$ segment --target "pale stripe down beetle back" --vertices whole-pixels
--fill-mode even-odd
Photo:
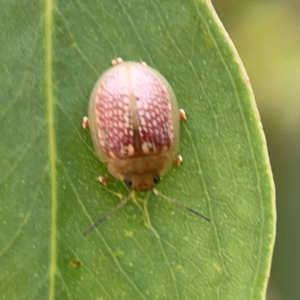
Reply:
[[[134,191],[145,191],[152,190],[164,174],[169,171],[173,162],[180,164],[183,159],[179,156],[175,157],[179,147],[179,120],[186,118],[183,110],[179,111],[175,94],[166,79],[154,69],[141,62],[124,62],[119,57],[113,61],[113,66],[104,73],[97,82],[92,92],[89,104],[88,119],[84,117],[83,126],[90,129],[95,150],[99,159],[107,165],[109,173],[123,182]],[[102,183],[106,183],[106,176],[99,178]]]

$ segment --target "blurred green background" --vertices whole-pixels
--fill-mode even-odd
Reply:
[[[292,300],[300,299],[300,180],[300,141],[299,137],[300,119],[300,0],[277,1],[271,0],[213,0],[213,4],[221,20],[234,43],[244,64],[251,81],[267,139],[270,158],[276,187],[278,220],[277,221],[277,236],[269,286],[267,300]]]

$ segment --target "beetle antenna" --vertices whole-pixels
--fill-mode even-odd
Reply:
[[[157,195],[181,208],[193,213],[198,216],[204,219],[209,222],[211,222],[211,220],[209,218],[198,212],[189,207],[185,206],[185,205],[178,202],[162,194],[162,193],[155,189],[153,189],[154,193]]]
[[[132,196],[132,193],[122,201],[111,210],[99,219],[83,233],[84,238],[85,237],[95,229],[102,223],[112,216],[115,213],[121,208],[125,205]]]

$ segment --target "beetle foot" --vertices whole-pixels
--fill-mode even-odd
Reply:
[[[109,174],[105,174],[107,175],[101,176],[100,175],[98,179],[101,184],[106,186],[108,184],[109,178]]]
[[[181,121],[185,121],[187,118],[185,111],[183,109],[179,109],[179,113],[180,119]]]
[[[183,162],[183,159],[181,155],[179,155],[174,158],[174,163],[176,166],[180,166]]]
[[[113,66],[123,63],[123,59],[119,57],[114,59],[113,59],[111,63],[112,63]]]
[[[85,129],[89,129],[89,125],[88,118],[85,116],[83,119],[82,123],[82,127]]]

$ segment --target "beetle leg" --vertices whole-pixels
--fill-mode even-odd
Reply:
[[[183,109],[179,109],[179,113],[180,119],[181,121],[185,121],[187,118],[185,111]]]
[[[89,129],[89,125],[88,118],[85,116],[83,119],[82,123],[82,127],[85,129]]]
[[[123,62],[122,58],[118,57],[114,59],[113,59],[111,63],[112,63],[113,66],[123,63]]]
[[[174,164],[177,166],[180,166],[182,164],[183,160],[182,156],[180,155],[176,155],[178,156],[174,157],[173,162],[174,160]]]
[[[109,174],[105,174],[107,175],[101,176],[100,175],[98,179],[101,184],[106,186],[108,183],[109,178]]]

